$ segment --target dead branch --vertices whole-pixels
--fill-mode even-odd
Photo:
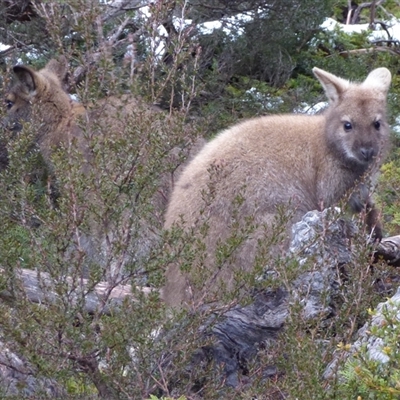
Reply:
[[[375,22],[376,13],[377,1],[377,0],[373,0],[371,5],[370,12],[370,20],[369,27],[371,30],[373,26]]]
[[[348,11],[346,19],[346,25],[349,25],[351,21],[351,17],[353,12],[352,3],[352,1],[350,0],[348,0]]]
[[[349,55],[370,53],[378,51],[379,52],[388,52],[394,55],[400,56],[400,51],[397,51],[392,48],[387,47],[383,46],[374,46],[376,47],[358,49],[342,51],[339,54],[344,57],[348,57]],[[326,56],[331,58],[331,55]]]
[[[371,41],[371,44],[376,44],[380,43],[381,44],[386,43],[388,45],[392,45],[398,47],[400,45],[400,41],[399,40],[389,39],[390,40],[383,39],[379,39],[375,41]]]
[[[108,315],[112,312],[110,311],[121,305],[124,299],[129,298],[130,301],[136,301],[131,285],[125,285],[121,284],[111,288],[108,282],[100,282],[94,285],[87,279],[79,279],[79,282],[69,276],[62,280],[62,284],[68,285],[68,290],[71,294],[72,303],[83,302],[83,309],[89,313],[101,312]],[[28,300],[34,303],[43,304],[51,304],[56,302],[59,296],[56,290],[56,282],[48,273],[24,269],[16,269],[15,273]],[[0,292],[0,298],[7,300],[11,300],[15,298],[15,294],[8,290],[4,290]],[[139,288],[141,292],[147,294],[151,292],[151,288]],[[4,275],[4,269],[0,269],[0,273]]]
[[[390,33],[388,29],[389,29],[386,22],[379,20],[375,20],[375,22],[373,23],[381,25],[382,29],[385,30],[385,31],[387,35],[388,39],[391,39],[391,37]]]
[[[379,1],[373,0],[374,1],[370,2],[361,3],[354,12],[352,17],[351,20],[351,24],[356,24],[359,18],[360,14],[364,8],[369,8],[374,9],[378,6],[379,6],[386,1],[384,0],[377,0]]]
[[[381,260],[385,260],[387,262],[391,265],[396,266],[400,266],[400,235],[394,236],[382,239],[381,243],[378,246],[376,250],[374,255],[375,261]]]

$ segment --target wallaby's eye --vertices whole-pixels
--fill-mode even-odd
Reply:
[[[345,122],[343,125],[345,131],[349,131],[352,130],[352,124],[349,122]]]
[[[12,101],[7,99],[6,101],[5,99],[6,106],[8,110],[11,109],[14,104]]]
[[[378,130],[379,130],[381,125],[380,121],[375,121],[374,124],[375,129]]]

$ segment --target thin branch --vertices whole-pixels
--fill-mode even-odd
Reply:
[[[351,21],[351,17],[353,12],[352,3],[351,5],[352,1],[353,0],[348,0],[348,11],[346,21],[346,25],[349,25]]]
[[[351,24],[356,24],[360,15],[361,11],[365,8],[369,8],[372,7],[373,4],[375,7],[381,5],[386,0],[377,0],[379,1],[374,0],[371,2],[361,3],[354,12],[353,15],[351,22]]]
[[[99,398],[110,400],[116,398],[114,391],[107,383],[105,379],[105,375],[101,374],[99,368],[99,364],[97,358],[95,354],[91,354],[87,356],[77,356],[71,355],[67,357],[72,361],[75,361],[80,367],[83,371],[89,375],[98,392]]]
[[[342,51],[339,54],[345,57],[355,54],[363,54],[372,53],[376,51],[381,52],[388,52],[394,55],[398,56],[400,55],[400,51],[397,51],[391,48],[383,46],[377,46],[375,47],[358,49]],[[330,57],[333,55],[329,55],[326,57]]]
[[[129,10],[136,10],[149,5],[151,1],[145,2],[142,0],[114,0],[113,2],[107,5],[107,11],[102,17],[102,22],[106,22],[123,14]]]
[[[376,23],[374,24],[380,24],[383,30],[387,33],[388,39],[391,39],[391,36],[389,31],[388,28],[387,24],[385,22],[378,20],[374,22]]]
[[[377,39],[379,40],[371,41],[371,44],[375,44],[382,43],[392,44],[396,46],[398,46],[400,45],[400,41],[398,40],[391,39],[387,40],[383,39]]]
[[[373,0],[371,5],[370,12],[370,17],[369,28],[372,29],[374,25],[375,21],[376,13],[377,4],[377,0]]]

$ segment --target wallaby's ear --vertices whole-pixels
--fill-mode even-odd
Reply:
[[[45,69],[55,74],[60,80],[62,82],[64,81],[68,72],[68,64],[67,60],[65,56],[61,56],[57,59],[53,59],[48,62],[45,67]]]
[[[326,95],[330,103],[334,103],[338,101],[342,93],[347,90],[350,84],[347,80],[338,77],[332,74],[318,68],[314,67],[312,71],[317,78],[320,82],[324,89]]]
[[[366,79],[362,84],[362,86],[371,88],[375,88],[380,90],[386,94],[389,89],[391,81],[391,75],[390,71],[386,68],[382,67],[383,68],[378,68],[370,72]]]
[[[38,77],[35,71],[28,67],[23,65],[17,65],[13,67],[13,71],[21,84],[21,89],[25,91],[27,93],[25,94],[30,94],[36,90]]]

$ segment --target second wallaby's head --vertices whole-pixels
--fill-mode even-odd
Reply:
[[[63,87],[67,72],[67,60],[63,57],[57,60],[53,59],[40,71],[36,71],[29,67],[24,65],[17,65],[12,68],[15,76],[15,82],[6,95],[5,101],[7,109],[7,114],[2,126],[17,131],[21,129],[21,123],[25,121],[44,123],[47,125],[52,124],[52,129],[57,129],[57,125],[63,117],[67,117],[70,112],[71,106],[71,100]]]
[[[387,68],[379,68],[372,71],[362,83],[353,83],[317,68],[313,68],[313,72],[322,85],[329,100],[329,108],[325,111],[326,125],[326,138],[328,148],[340,162],[342,166],[362,172],[368,170],[374,163],[378,162],[388,146],[389,136],[389,129],[386,117],[386,99],[391,80],[391,74]]]

